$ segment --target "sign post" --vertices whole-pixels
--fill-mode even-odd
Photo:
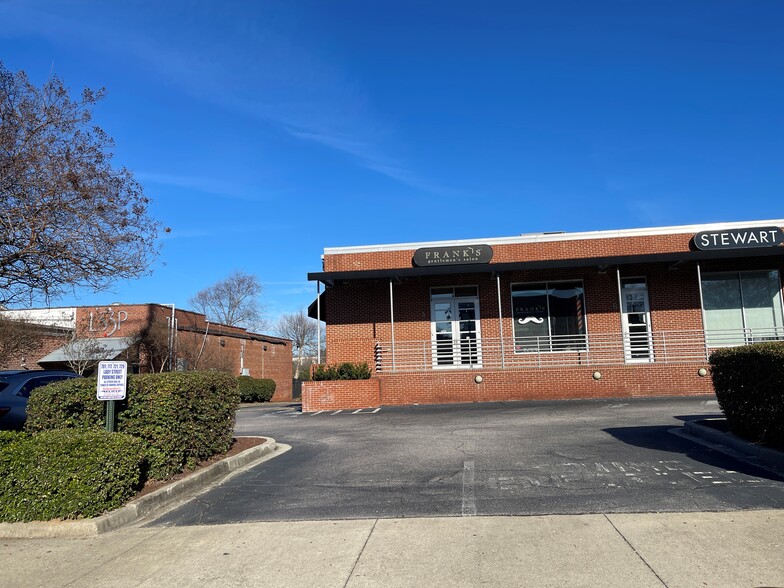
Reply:
[[[124,400],[126,397],[127,383],[127,362],[123,361],[101,361],[98,366],[97,387],[97,399],[107,401],[106,414],[106,430],[113,433],[115,429],[115,400]]]

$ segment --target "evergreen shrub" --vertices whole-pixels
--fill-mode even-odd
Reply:
[[[117,425],[115,430],[141,439],[147,448],[150,478],[163,479],[214,455],[227,451],[232,442],[236,411],[239,401],[237,377],[219,372],[170,372],[129,376],[126,400],[116,402]],[[104,402],[96,400],[96,378],[66,380],[33,391],[28,406],[28,416],[25,430],[33,433],[53,429],[73,428],[100,429],[104,427]]]
[[[40,432],[34,435],[23,432],[0,434],[0,521],[10,522],[58,519],[68,519],[97,516],[108,510],[119,507],[139,490],[143,482],[146,453],[145,442],[129,435],[98,430],[61,429]]]
[[[363,380],[371,378],[371,370],[366,363],[357,363],[345,362],[340,364],[330,365],[321,364],[317,365],[313,368],[312,377],[312,381],[350,380]]]
[[[745,346],[720,349],[713,352],[710,357],[711,373],[714,388],[720,407],[724,413],[731,431],[743,439],[784,450],[784,342],[767,342]]]
[[[270,379],[261,379],[248,376],[238,376],[238,385],[241,402],[247,403],[258,402],[267,402],[271,400],[276,388],[276,384],[274,380]]]

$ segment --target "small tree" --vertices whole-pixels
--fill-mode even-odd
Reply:
[[[281,316],[276,325],[275,331],[281,337],[292,340],[292,345],[297,354],[296,364],[294,378],[299,379],[302,368],[305,355],[308,353],[314,354],[317,348],[318,332],[318,326],[317,322],[309,318],[303,309],[298,312],[293,314],[286,314]]]
[[[253,330],[264,328],[264,307],[259,300],[263,289],[256,276],[239,271],[234,271],[226,278],[200,291],[188,301],[198,311],[206,315],[210,321]]]
[[[0,316],[0,365],[6,365],[12,358],[24,355],[39,347],[44,336],[44,329],[39,326],[26,322],[22,319],[8,318]]]
[[[71,370],[81,376],[91,371],[97,366],[100,361],[108,359],[108,350],[106,346],[102,344],[101,340],[96,338],[74,338],[63,347],[63,352],[65,356],[65,360]]]
[[[24,72],[12,73],[0,63],[0,304],[49,300],[79,286],[104,289],[117,280],[145,275],[157,253],[158,224],[148,216],[149,200],[128,169],[111,166],[113,140],[99,127],[91,125],[91,107],[104,96],[104,90],[85,89],[79,99],[73,99],[61,80],[54,75],[40,89],[31,83]]]

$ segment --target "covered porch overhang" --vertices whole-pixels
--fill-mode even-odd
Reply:
[[[479,264],[454,264],[430,267],[415,267],[366,270],[308,273],[308,280],[317,282],[317,299],[308,306],[308,316],[319,321],[328,321],[324,303],[332,287],[340,283],[360,281],[383,281],[389,283],[389,308],[392,339],[389,344],[392,358],[392,371],[396,369],[396,353],[394,307],[394,284],[408,278],[464,274],[490,274],[496,279],[500,329],[499,352],[501,367],[505,367],[506,359],[502,311],[501,273],[522,271],[595,267],[602,274],[613,268],[618,278],[620,297],[621,267],[648,264],[668,264],[670,269],[676,269],[686,264],[694,263],[700,276],[700,262],[707,261],[757,258],[784,259],[784,247],[732,249],[702,250],[576,258]],[[325,284],[325,292],[321,291],[321,283]]]

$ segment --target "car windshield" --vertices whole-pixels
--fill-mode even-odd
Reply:
[[[0,379],[0,392],[1,392],[8,386],[8,382],[1,378]]]

